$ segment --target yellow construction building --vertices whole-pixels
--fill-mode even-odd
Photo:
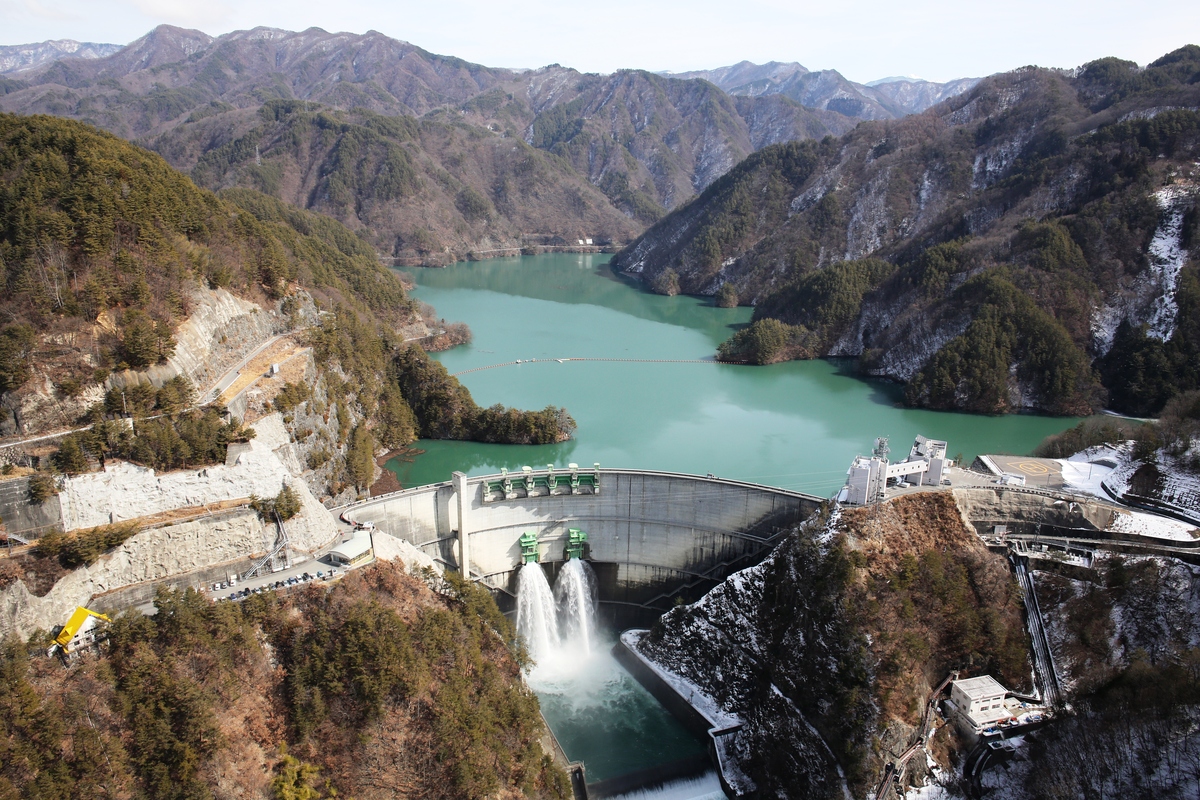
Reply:
[[[76,608],[67,622],[60,630],[54,640],[55,644],[50,649],[51,656],[59,648],[63,654],[69,654],[77,650],[89,647],[95,644],[97,632],[96,627],[99,620],[107,622],[113,621],[107,616],[81,606]]]

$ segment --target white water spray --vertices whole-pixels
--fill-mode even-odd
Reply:
[[[723,792],[719,779],[714,771],[708,771],[700,776],[672,781],[655,788],[642,789],[618,796],[613,800],[725,800],[727,796]]]
[[[554,595],[558,608],[561,639],[565,645],[580,652],[585,656],[590,655],[596,643],[597,634],[596,613],[598,598],[594,573],[590,565],[581,559],[575,558],[567,561],[557,577],[554,588]]]
[[[610,650],[613,640],[604,637],[597,621],[597,581],[589,563],[577,558],[562,563],[552,592],[539,563],[528,563],[517,568],[517,630],[535,664],[524,674],[529,687],[537,693],[542,712],[569,758],[587,760],[589,776],[597,780],[624,774],[678,758],[703,754],[703,745],[688,734],[620,665]],[[678,781],[649,792],[635,793],[628,800],[714,800],[721,797],[719,780],[714,783],[710,774],[706,780]]]
[[[540,662],[556,653],[560,646],[556,605],[553,594],[540,565],[536,562],[524,564],[518,572],[517,613],[516,625],[519,635],[523,638],[531,658],[536,662]]]

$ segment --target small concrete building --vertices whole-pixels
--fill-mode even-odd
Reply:
[[[351,537],[329,551],[331,559],[335,564],[351,567],[368,561],[374,557],[371,534],[370,530],[357,530]]]
[[[947,442],[929,439],[918,434],[906,460],[889,466],[886,474],[888,479],[904,480],[915,485],[938,485],[942,481],[944,473],[949,464],[946,458]]]
[[[950,699],[960,717],[960,725],[966,723],[975,731],[1011,716],[1004,702],[1008,691],[990,675],[952,681]]]

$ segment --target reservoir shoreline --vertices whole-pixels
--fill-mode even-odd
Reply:
[[[869,451],[876,436],[890,436],[897,447],[906,447],[918,433],[950,442],[950,455],[961,454],[966,462],[983,452],[1029,453],[1046,436],[1073,426],[1078,419],[1024,414],[992,417],[902,407],[902,384],[855,374],[848,359],[793,361],[751,368],[715,361],[716,346],[750,321],[752,308],[718,308],[707,298],[656,295],[607,267],[607,255],[556,254],[462,262],[445,268],[407,270],[415,285],[414,296],[435,306],[446,319],[467,321],[475,333],[472,342],[432,356],[460,379],[481,407],[499,404],[521,408],[565,407],[579,424],[573,440],[555,445],[504,445],[427,440],[416,443],[425,453],[410,461],[392,460],[386,464],[404,487],[447,481],[454,470],[473,475],[572,463],[717,475],[830,497],[841,486],[852,457]]]

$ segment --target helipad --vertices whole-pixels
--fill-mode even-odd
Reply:
[[[993,465],[998,473],[1022,476],[1026,479],[1026,485],[1049,489],[1060,489],[1064,487],[1061,465],[1056,460],[1023,456],[999,455],[982,456],[980,460]]]

